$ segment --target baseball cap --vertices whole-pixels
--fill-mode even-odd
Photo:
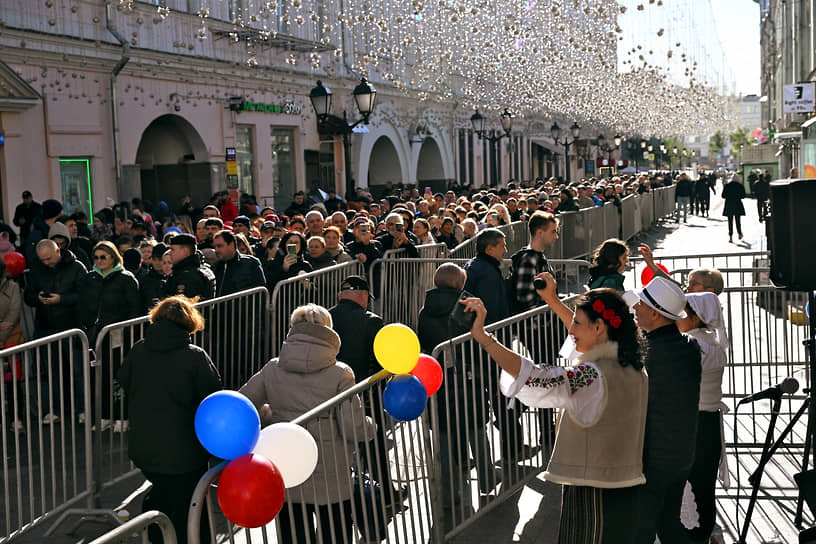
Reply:
[[[277,228],[277,224],[275,221],[267,220],[269,221],[264,221],[261,227],[261,231],[268,229],[273,229]]]
[[[356,275],[352,275],[345,278],[341,284],[340,291],[365,291],[369,293],[369,297],[373,299],[374,298],[369,291],[369,287],[367,281],[363,278]]]
[[[28,190],[24,190],[22,194],[22,198],[27,198],[32,197],[32,193]]]

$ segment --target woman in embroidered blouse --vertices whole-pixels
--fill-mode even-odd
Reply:
[[[545,476],[549,480],[564,485],[558,544],[612,543],[625,544],[634,542],[637,526],[637,487],[645,482],[642,459],[648,392],[648,379],[643,366],[639,333],[628,306],[617,292],[607,288],[590,290],[577,299],[574,313],[558,299],[555,279],[546,272],[536,277],[546,279],[546,288],[536,291],[569,329],[568,343],[573,342],[577,356],[570,367],[555,366],[554,362],[538,364],[506,348],[484,330],[486,311],[480,299],[470,298],[463,302],[476,316],[471,332],[473,337],[502,368],[502,392],[509,397],[514,397],[533,408],[562,408],[554,449]]]

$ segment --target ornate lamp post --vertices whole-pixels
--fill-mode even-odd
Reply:
[[[486,119],[477,109],[470,119],[473,130],[481,140],[487,140],[492,145],[496,143],[505,137],[510,137],[512,132],[512,124],[513,116],[506,107],[500,117],[503,133],[498,135],[492,135],[488,134],[484,127]],[[492,170],[492,185],[497,185],[499,174],[495,168]]]
[[[558,145],[563,145],[565,149],[565,166],[566,172],[565,179],[569,185],[571,172],[569,161],[569,147],[579,138],[580,132],[580,127],[575,121],[570,129],[573,139],[570,141],[566,135],[563,141],[560,140],[562,130],[556,122],[551,127],[551,135],[554,141]]]
[[[351,169],[350,144],[349,136],[355,127],[361,123],[368,124],[370,116],[373,113],[377,90],[363,77],[352,93],[354,101],[361,118],[349,125],[345,109],[341,118],[331,114],[332,96],[330,89],[326,87],[318,80],[316,86],[310,92],[309,97],[317,117],[319,132],[343,136],[346,188],[347,194],[352,194],[355,190]]]

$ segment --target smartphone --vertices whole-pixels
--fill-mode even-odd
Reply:
[[[360,232],[364,233],[369,231],[369,225],[367,224],[362,224],[359,226]]]
[[[287,254],[293,256],[297,256],[297,245],[295,244],[287,244]]]
[[[451,311],[449,318],[453,325],[461,330],[470,331],[476,316],[474,312],[465,312],[465,305],[460,302],[475,296],[464,290],[463,290],[458,298]]]
[[[44,298],[48,298],[52,296],[53,295],[52,293],[43,291],[43,292],[40,293],[40,296]]]
[[[432,192],[430,187],[425,187],[424,192],[425,195],[430,195]]]
[[[404,230],[404,225],[402,224],[396,224],[395,226],[395,230],[398,232],[403,232]]]

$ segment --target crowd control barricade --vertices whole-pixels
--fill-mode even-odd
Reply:
[[[635,208],[636,202],[636,198],[633,194],[621,199],[622,236],[622,240],[630,240],[637,232],[635,220],[636,220],[636,212]]]
[[[655,216],[654,193],[652,191],[639,194],[640,203],[641,221],[642,230],[646,230],[654,224],[655,224]]]
[[[508,255],[511,255],[529,244],[529,230],[526,222],[517,221],[506,225],[499,226],[498,229],[505,234],[505,241],[507,248]]]
[[[213,486],[228,463],[217,465],[202,477],[192,499],[188,519],[188,542],[198,544],[202,511],[207,509],[213,543],[223,541],[252,543],[285,542],[320,544],[350,544],[360,542],[416,543],[429,541],[432,528],[430,485],[431,452],[427,410],[418,419],[408,422],[398,422],[383,412],[381,399],[388,372],[381,371],[292,421],[311,433],[318,445],[318,474],[333,474],[285,491],[287,501],[274,521],[259,529],[246,529],[235,526],[224,518],[218,507]],[[317,517],[309,506],[326,501],[330,486],[350,499],[325,508]],[[314,526],[317,534],[297,535],[295,527]]]
[[[329,308],[335,305],[342,281],[349,275],[365,276],[365,269],[362,263],[356,259],[351,261],[280,281],[274,288],[269,305],[270,333],[269,357],[276,357],[289,330],[289,321],[292,311],[298,307],[308,303],[314,303]]]
[[[129,541],[134,534],[140,534],[142,542],[147,542],[147,533],[150,526],[156,525],[160,530],[164,544],[177,544],[176,534],[173,525],[166,515],[156,510],[152,510],[141,514],[119,526],[113,530],[90,542],[90,544],[116,544]]]
[[[126,432],[128,427],[126,403],[116,377],[122,363],[134,344],[144,337],[150,318],[146,316],[103,327],[95,343],[93,428],[95,480],[103,489],[135,474],[137,470],[128,458]],[[269,358],[268,336],[266,330],[268,292],[264,286],[201,302],[195,304],[205,319],[205,329],[193,335],[193,343],[207,352],[218,370],[225,388],[237,389],[265,364]]]
[[[737,403],[746,396],[773,386],[790,376],[798,380],[800,388],[796,394],[783,396],[774,436],[778,437],[807,399],[801,388],[809,388],[811,376],[804,341],[810,336],[808,322],[804,312],[808,293],[787,291],[769,286],[730,287],[720,296],[729,337],[728,360],[722,382],[723,402],[730,412],[723,415],[724,433],[731,485],[727,488],[718,485],[717,493],[719,516],[725,521],[724,526],[735,527],[735,498],[742,497],[741,508],[745,509],[751,486],[747,478],[756,470],[770,420],[771,403],[767,400],[754,402],[737,407]],[[807,413],[791,430],[765,469],[756,519],[769,515],[768,509],[792,520],[799,491],[792,475],[801,471],[806,439]],[[747,541],[761,541],[752,535]],[[790,312],[795,307],[799,312]]]
[[[607,238],[607,234],[604,228],[603,213],[603,207],[596,206],[594,207],[585,209],[580,212],[586,215],[587,224],[589,225],[589,236],[587,242],[587,250],[586,255],[591,255],[595,249]]]
[[[562,245],[563,249],[562,254],[562,258],[567,259],[573,259],[582,257],[586,255],[589,245],[590,237],[590,232],[586,225],[586,215],[579,211],[562,213],[558,215],[561,233]]]
[[[431,354],[443,365],[445,376],[442,387],[429,401],[434,452],[436,452],[432,493],[436,506],[434,519],[444,521],[445,540],[452,538],[533,478],[545,467],[551,453],[555,431],[554,411],[549,409],[532,409],[515,401],[511,408],[499,388],[499,367],[469,333],[439,344]],[[549,307],[543,306],[486,327],[503,345],[539,363],[564,364],[557,354],[566,335],[566,329]]]
[[[2,446],[2,501],[0,519],[0,543],[12,541],[23,533],[62,512],[85,501],[83,512],[92,512],[94,507],[90,425],[85,422],[91,411],[90,371],[88,339],[82,331],[74,329],[25,343],[0,351],[4,376],[3,386],[0,390],[0,423]]]
[[[468,259],[476,256],[476,237],[474,236],[458,245],[449,252],[448,256],[453,259]]]
[[[437,243],[433,244],[424,244],[416,246],[420,258],[444,258],[447,252],[447,246],[443,243]]]
[[[770,265],[768,251],[751,251],[745,252],[702,254],[674,255],[654,255],[655,262],[664,266],[670,271],[677,270],[692,270],[698,268],[730,269],[729,276],[724,278],[726,285],[734,287],[741,286],[768,284],[768,274],[763,271]],[[630,268],[624,273],[626,286],[640,287],[641,282],[641,273],[646,266],[642,257],[631,257],[630,262]],[[735,283],[738,279],[742,283]]]

